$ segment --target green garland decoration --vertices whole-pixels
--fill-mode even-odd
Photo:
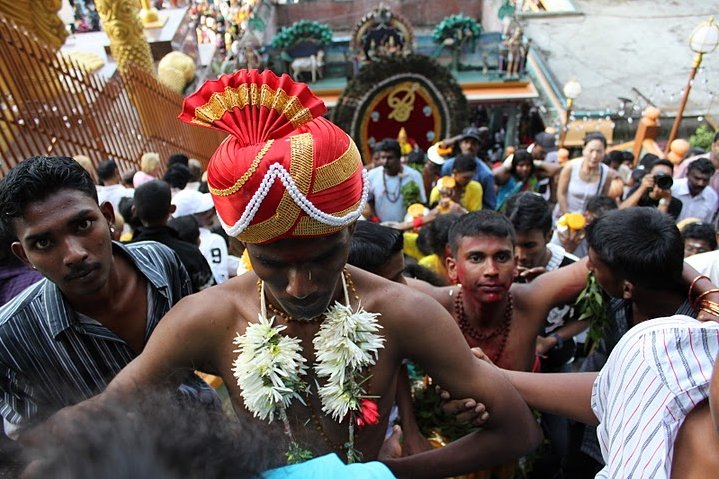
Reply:
[[[433,42],[441,45],[445,40],[450,38],[455,39],[458,31],[462,32],[462,36],[471,36],[475,38],[479,38],[481,31],[481,27],[477,21],[470,17],[463,14],[458,14],[445,17],[435,28],[432,35]]]
[[[608,303],[606,294],[596,280],[597,279],[590,271],[587,276],[587,283],[585,287],[578,296],[574,306],[575,310],[578,314],[578,320],[582,321],[585,320],[590,320],[590,328],[588,334],[589,343],[596,344],[602,339],[606,337],[610,327],[610,318],[608,312]]]
[[[315,21],[301,20],[296,22],[289,27],[282,28],[273,38],[271,44],[273,48],[280,49],[284,49],[289,48],[298,43],[304,41],[310,41],[324,45],[329,45],[332,41],[332,31],[328,24]]]

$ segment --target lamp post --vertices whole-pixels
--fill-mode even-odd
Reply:
[[[564,121],[561,129],[560,136],[559,148],[563,148],[566,137],[574,100],[581,94],[582,90],[581,85],[576,80],[572,79],[565,84],[562,91],[567,99],[567,104]]]
[[[689,78],[682,97],[677,114],[667,141],[664,153],[668,153],[672,142],[675,138],[680,124],[694,78],[703,59],[703,55],[714,51],[719,43],[719,27],[714,22],[714,17],[710,17],[708,21],[703,22],[698,25],[691,34],[689,43],[691,49],[695,54],[693,63]]]

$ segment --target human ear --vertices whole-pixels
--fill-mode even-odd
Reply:
[[[456,269],[456,260],[451,256],[447,256],[445,259],[445,264],[447,271],[448,276],[452,282],[456,284],[458,281],[458,277]]]
[[[31,268],[35,269],[35,267],[29,260],[21,243],[17,241],[11,244],[11,249],[12,253],[26,265]]]
[[[102,214],[107,220],[109,225],[112,226],[115,224],[115,212],[113,207],[111,203],[106,201],[101,204],[100,207]]]

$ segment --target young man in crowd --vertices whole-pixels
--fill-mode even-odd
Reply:
[[[479,128],[473,127],[468,127],[463,130],[462,135],[459,140],[460,153],[469,155],[475,158],[476,168],[473,179],[481,184],[483,189],[483,209],[496,209],[496,194],[493,174],[488,165],[478,156],[483,144],[488,138],[489,132],[486,130],[486,138],[483,138]],[[455,157],[445,162],[441,167],[441,176],[450,176],[453,172]]]
[[[483,205],[483,186],[477,181],[473,180],[477,167],[474,156],[460,154],[455,159],[452,171],[452,177],[455,182],[453,201],[459,204],[466,210],[470,212],[482,209]],[[430,205],[440,202],[440,189],[436,186],[431,193],[429,201]]]
[[[683,205],[677,221],[687,218],[697,218],[702,222],[711,224],[719,204],[719,197],[712,187],[708,187],[711,178],[716,170],[711,161],[705,158],[699,158],[688,165],[686,178],[675,180],[671,190],[672,195],[680,200]]]
[[[672,196],[673,176],[673,165],[669,160],[657,159],[645,167],[649,170],[642,178],[640,184],[629,191],[624,201],[620,204],[619,208],[623,209],[636,206],[642,206],[655,207],[661,212],[669,214],[676,220],[680,215],[683,205],[680,200]]]
[[[24,428],[41,420],[61,408],[90,397],[103,390],[110,380],[142,350],[164,314],[183,297],[191,293],[189,277],[174,253],[159,243],[140,243],[127,246],[111,241],[114,213],[109,201],[98,206],[96,189],[89,174],[70,157],[32,157],[12,168],[0,183],[0,222],[13,238],[12,251],[23,262],[46,277],[0,308],[0,409],[7,434],[16,438]],[[208,387],[193,375],[187,382],[210,393]]]
[[[83,406],[87,407],[115,394],[125,394],[163,383],[175,384],[179,373],[196,368],[222,376],[237,413],[252,421],[248,411],[261,418],[278,417],[269,427],[294,434],[285,444],[322,454],[332,451],[356,458],[344,445],[348,442],[368,460],[376,458],[385,436],[389,411],[394,400],[396,378],[403,358],[413,359],[453,393],[483,401],[491,415],[484,428],[447,447],[408,457],[387,457],[382,460],[397,476],[451,476],[526,454],[537,445],[541,435],[531,414],[507,382],[473,359],[451,317],[431,299],[409,289],[346,264],[353,224],[364,209],[368,187],[359,152],[347,134],[321,116],[325,106],[304,86],[272,72],[242,71],[207,84],[186,100],[182,120],[223,129],[232,135],[219,147],[209,163],[208,182],[220,218],[228,233],[245,242],[254,271],[189,297],[168,314],[137,359],[114,380],[106,394]],[[255,330],[269,328],[270,319],[278,326],[277,351],[293,361],[276,365],[284,372],[303,379],[298,363],[310,362],[306,386],[278,377],[287,400],[265,403],[262,391],[248,385],[265,384],[260,371],[253,366],[260,356],[245,364],[238,352],[255,343]],[[340,356],[335,367],[326,362],[338,352],[321,338],[328,327],[332,336],[352,344],[362,353],[365,367],[359,372]],[[216,109],[217,91],[263,91],[264,105],[241,103],[229,106],[220,117],[206,114]],[[328,368],[332,380],[341,381],[332,371],[343,371],[341,383],[349,388],[339,403],[322,392],[334,387],[324,375]],[[377,332],[361,328],[370,346],[352,334],[355,321]],[[267,129],[248,124],[246,118],[267,118]],[[56,418],[55,426],[73,418],[72,408]],[[361,400],[367,395],[375,398],[373,404]],[[336,301],[349,308],[330,308]],[[360,403],[377,414],[359,410]],[[285,91],[293,92],[292,101],[287,101]],[[343,316],[336,324],[327,317]],[[263,355],[264,341],[256,346]]]
[[[370,170],[367,177],[369,187],[368,208],[364,215],[368,218],[377,217],[380,222],[400,222],[404,220],[407,212],[407,207],[414,202],[425,203],[427,199],[422,176],[417,170],[403,165],[401,161],[401,149],[399,143],[392,139],[386,139],[376,146],[380,161],[382,165]],[[408,202],[406,197],[411,188],[416,192],[414,200]]]
[[[572,302],[586,283],[587,270],[583,262],[568,266],[552,273],[542,275],[528,284],[515,283],[518,272],[515,254],[516,235],[513,226],[504,215],[488,210],[465,214],[451,229],[449,234],[452,256],[446,259],[449,276],[458,286],[438,288],[414,280],[407,284],[435,298],[454,318],[470,347],[481,346],[497,364],[508,369],[529,371],[536,367],[536,337],[543,327],[549,311],[556,306]]]
[[[575,263],[579,258],[565,251],[561,246],[550,243],[552,222],[551,211],[547,202],[540,194],[524,192],[509,198],[505,213],[514,227],[516,234],[515,254],[519,273],[516,281],[528,283],[541,274]],[[536,352],[544,372],[557,371],[573,357],[576,347],[573,337],[588,329],[589,323],[570,318],[572,311],[571,305],[562,305],[551,310],[537,339]]]

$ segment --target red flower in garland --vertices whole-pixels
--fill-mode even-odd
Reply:
[[[371,399],[361,399],[360,405],[360,409],[359,413],[356,417],[356,423],[360,428],[366,425],[374,425],[378,424],[380,415],[379,414],[377,403]]]

